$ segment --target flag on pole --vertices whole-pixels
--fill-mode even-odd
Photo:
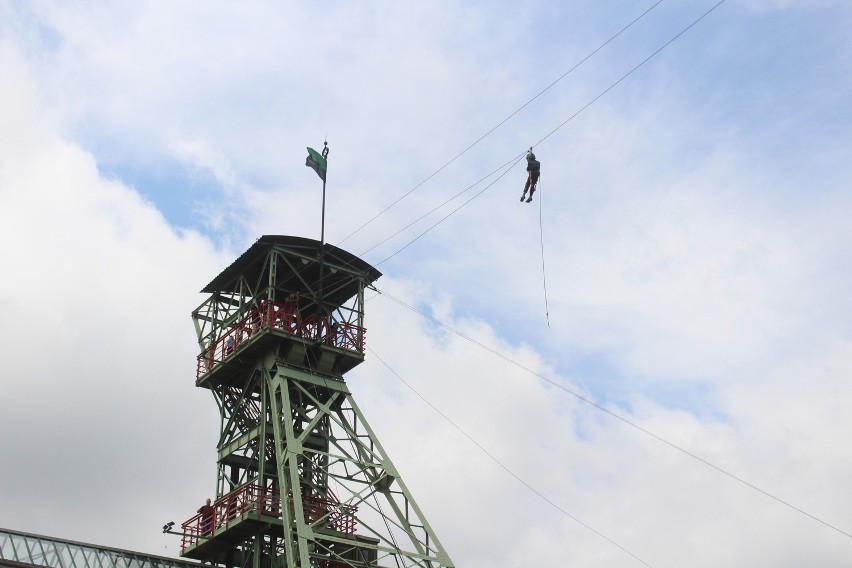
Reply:
[[[306,166],[313,168],[321,179],[325,182],[326,180],[326,175],[327,163],[326,159],[312,148],[308,147],[307,149],[309,154],[306,160]]]

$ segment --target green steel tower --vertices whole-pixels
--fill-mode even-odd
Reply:
[[[382,273],[361,259],[335,246],[300,237],[264,235],[201,291],[209,296],[193,314],[199,345],[196,385],[211,390],[220,411],[221,421],[217,461],[217,499],[182,524],[182,557],[237,568],[453,567],[452,562],[353,399],[343,375],[364,360],[364,292]]]

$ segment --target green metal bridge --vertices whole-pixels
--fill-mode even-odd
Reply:
[[[82,543],[58,538],[26,533],[0,528],[0,567],[9,568],[24,568],[28,566],[39,566],[53,568],[201,568],[202,564],[91,544]]]

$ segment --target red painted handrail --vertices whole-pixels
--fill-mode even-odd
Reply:
[[[323,344],[364,354],[366,328],[351,323],[331,321],[325,317],[319,318],[314,314],[303,317],[299,312],[297,302],[280,302],[268,300],[263,302],[226,331],[203,352],[197,356],[197,381],[247,344],[254,336],[263,331],[276,331],[303,338],[322,338]]]
[[[250,483],[215,501],[209,511],[196,514],[182,524],[182,552],[220,534],[235,525],[247,519],[259,519],[263,516],[270,517],[281,517],[280,496],[277,490]],[[327,527],[346,534],[354,534],[356,530],[356,517],[357,507],[340,504],[333,500],[317,496],[302,496],[302,506],[305,522],[317,526]],[[292,494],[288,499],[291,514],[294,513]]]
[[[227,529],[231,526],[247,518],[259,519],[261,515],[280,517],[280,500],[278,491],[251,483],[213,502],[211,511],[199,513],[189,519],[182,524],[182,550],[197,545],[204,539],[211,538]]]

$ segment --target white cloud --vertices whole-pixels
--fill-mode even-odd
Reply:
[[[612,538],[652,565],[667,565],[685,557],[700,567],[748,557],[754,562],[793,566],[805,553],[818,555],[824,565],[842,565],[844,538],[739,483],[542,383],[453,335],[427,339],[416,330],[425,322],[385,301],[374,300],[371,306],[370,344],[402,377],[523,479],[574,516]],[[623,553],[546,504],[479,452],[476,447],[422,404],[372,360],[349,381],[356,395],[367,394],[361,404],[392,456],[403,455],[399,468],[428,513],[435,512],[437,526],[447,528],[447,547],[476,562],[507,562],[522,555],[544,562],[557,549],[566,560],[593,565],[627,562]],[[736,403],[726,401],[727,417],[699,419],[683,410],[668,410],[648,399],[635,398],[633,412],[614,409],[645,429],[665,435],[669,441],[794,503],[804,504],[828,518],[843,517],[842,507],[806,488],[818,484],[826,469],[842,473],[848,461],[836,450],[834,438],[820,432],[831,424],[843,428],[848,419],[815,419],[821,424],[795,423],[802,413],[797,403],[779,414],[771,400],[748,399],[742,391]],[[450,320],[450,325],[556,380],[562,380],[524,351],[503,343],[480,324]],[[770,417],[787,422],[802,437],[794,452],[806,451],[805,459],[796,459],[777,430],[781,423],[753,423]],[[809,546],[791,544],[785,565],[772,544],[779,533],[808,535]],[[807,402],[823,409],[836,406],[822,398]],[[405,424],[417,433],[415,452],[406,451],[413,441]],[[390,407],[382,404],[383,397],[366,393],[390,393]],[[549,546],[531,548],[530,544],[544,539]],[[428,357],[409,358],[411,353],[431,353]],[[802,468],[808,461],[820,466]],[[494,541],[505,543],[495,550]]]
[[[199,6],[152,2],[131,7],[4,3],[0,28],[0,268],[0,308],[7,324],[0,326],[2,379],[0,456],[0,526],[173,555],[177,542],[158,533],[164,521],[185,519],[214,488],[216,418],[213,400],[193,386],[195,347],[188,315],[202,298],[195,292],[262,232],[319,236],[319,180],[303,165],[305,145],[318,146],[327,127],[332,149],[328,238],[336,242],[460,150],[565,67],[558,54],[581,50],[558,31],[562,13],[551,5],[510,18],[518,6],[425,6],[334,7],[319,25],[307,9],[274,10],[270,3]],[[523,178],[520,168],[381,269],[388,274],[377,284],[508,356],[840,528],[852,526],[847,506],[850,463],[844,444],[849,370],[849,202],[846,193],[848,135],[825,118],[849,99],[848,79],[810,75],[819,102],[765,131],[732,101],[749,98],[737,88],[737,47],[749,43],[719,16],[730,43],[684,68],[674,56],[599,102],[540,148],[551,329],[544,324],[537,206],[517,203]],[[558,505],[655,566],[845,565],[850,540],[618,421],[379,296],[369,302],[368,343],[402,377],[515,473]],[[538,498],[493,462],[369,356],[348,383],[457,565],[516,566],[519,562],[633,566],[639,563]],[[357,254],[524,148],[598,92],[595,82],[626,65],[606,52],[582,80],[573,77],[344,246]],[[172,227],[158,209],[165,197],[144,198],[129,184],[101,173],[102,163],[154,163],[175,158],[193,175],[210,176],[222,190],[204,198],[208,236]],[[731,69],[695,86],[693,70],[703,64]],[[398,238],[367,257],[380,260],[405,242]],[[764,78],[782,104],[789,85]],[[217,251],[210,240],[238,243]],[[765,50],[784,46],[766,36]],[[529,29],[548,30],[529,41]]]
[[[196,461],[205,453],[198,443],[213,445],[213,436],[200,423],[216,424],[192,387],[194,350],[188,314],[196,302],[195,292],[222,259],[199,234],[174,232],[152,205],[143,201],[132,189],[99,176],[93,157],[57,135],[44,115],[26,71],[11,49],[2,49],[2,65],[9,80],[0,109],[3,160],[0,166],[0,235],[2,241],[0,301],[8,318],[0,331],[3,392],[0,414],[2,437],[3,526],[120,546],[153,545],[150,535],[177,502],[189,506],[213,486]],[[175,483],[178,478],[194,487],[206,478],[209,485],[192,496]]]

